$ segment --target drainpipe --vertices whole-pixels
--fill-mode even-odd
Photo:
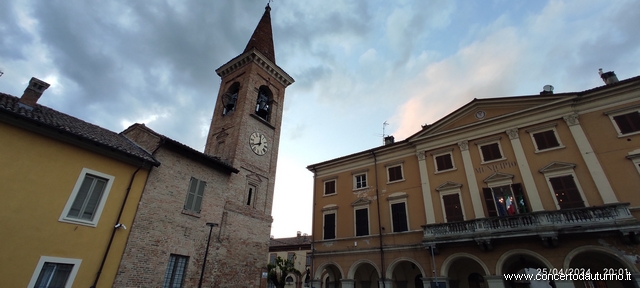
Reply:
[[[380,210],[380,203],[378,179],[377,158],[375,153],[372,149],[371,153],[374,159],[375,186],[376,195],[377,213],[379,233],[380,251],[381,268],[382,284],[382,288],[386,288],[385,277],[385,267],[384,258],[383,241],[381,221]]]
[[[130,191],[136,175],[140,169],[144,166],[145,162],[143,161],[142,165],[135,170],[131,177],[128,187],[127,186],[125,197],[122,203],[116,224],[112,232],[107,249],[104,255],[99,269],[93,284],[90,288],[96,288],[97,284],[99,280],[105,263],[111,248],[114,237],[117,230],[121,227],[125,229],[127,228],[120,222],[122,217],[123,211],[127,202]]]
[[[314,179],[313,184],[314,182],[313,189],[313,201],[312,206],[313,204],[312,210],[314,213],[312,213],[312,223],[311,244],[311,265],[310,274],[312,275],[309,275],[310,279],[310,284],[313,285],[314,276],[315,270],[314,272],[315,254],[315,234],[314,229],[315,223],[315,207],[316,203],[315,201],[316,193],[316,189],[317,171],[315,167],[312,167],[314,175],[313,177]],[[316,287],[310,286],[314,288]]]

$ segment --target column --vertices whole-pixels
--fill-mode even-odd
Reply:
[[[314,288],[320,288],[322,287],[322,283],[320,279],[315,279],[311,280],[311,287]]]
[[[423,199],[423,203],[425,212],[426,220],[426,224],[435,224],[435,216],[433,208],[433,203],[428,176],[428,172],[425,157],[425,151],[423,150],[416,153],[418,158],[419,170],[420,174]]]
[[[510,129],[505,131],[508,135],[511,142],[512,148],[513,148],[523,181],[524,186],[533,212],[540,211],[544,210],[531,171],[519,138],[518,129]]]
[[[505,288],[504,279],[504,277],[502,276],[497,276],[489,275],[484,277],[488,285],[488,288]]]
[[[382,288],[393,288],[393,280],[391,279],[380,279],[379,282],[379,287]]]
[[[606,176],[582,128],[578,120],[578,114],[574,113],[563,117],[569,127],[573,137],[585,162],[595,184],[605,204],[618,203],[618,201]]]
[[[449,278],[447,277],[437,277],[437,282],[435,277],[425,277],[423,278],[422,279],[424,288],[446,288],[450,287],[449,282]],[[437,284],[435,283],[439,283],[439,286],[435,285]]]
[[[353,279],[341,279],[340,281],[342,286],[340,287],[345,288],[354,288],[355,286],[355,280]]]
[[[465,171],[473,207],[475,216],[475,219],[485,218],[484,211],[482,204],[482,201],[480,197],[480,193],[474,171],[470,154],[468,145],[468,141],[464,141],[458,142],[458,146],[459,146],[462,153],[463,163]]]

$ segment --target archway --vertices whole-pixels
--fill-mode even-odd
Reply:
[[[315,279],[321,280],[321,288],[341,288],[340,280],[344,277],[342,277],[343,273],[339,265],[334,262],[326,262],[319,266],[315,274]]]
[[[548,272],[552,267],[549,261],[539,254],[530,250],[520,249],[515,249],[503,254],[498,261],[496,269],[498,274],[507,274],[514,275],[518,274],[525,275],[523,274],[535,275],[539,269],[547,269]],[[527,288],[531,287],[542,288],[551,288],[555,284],[551,281],[535,280],[528,280],[523,277],[518,279],[505,279],[505,287],[516,288]]]
[[[368,260],[361,260],[354,263],[349,271],[347,279],[354,279],[354,288],[379,288],[379,282],[380,274],[376,265],[372,262]]]
[[[422,283],[416,283],[416,277],[420,278],[424,277],[424,272],[421,266],[416,262],[412,259],[408,258],[401,258],[392,262],[389,266],[387,273],[387,278],[391,280],[394,284],[393,288],[423,288],[420,286],[415,286],[420,284]]]
[[[573,280],[575,287],[597,287],[620,288],[632,288],[634,285],[630,273],[638,273],[634,265],[630,265],[626,260],[607,248],[596,246],[584,246],[573,250],[567,256],[565,260],[565,269],[569,268],[573,268],[579,271],[590,272],[592,275],[596,273],[603,274],[607,272],[613,272],[608,275],[606,280],[590,281],[583,281]]]
[[[449,288],[484,288],[488,286],[485,280],[485,277],[489,272],[486,266],[480,259],[473,255],[464,253],[461,253],[452,255],[443,262],[442,272],[444,276],[449,278]]]

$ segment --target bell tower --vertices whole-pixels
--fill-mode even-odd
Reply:
[[[223,159],[239,169],[241,172],[231,178],[227,201],[241,204],[271,216],[276,166],[281,128],[285,88],[294,82],[293,78],[276,65],[270,13],[271,9],[267,3],[265,11],[242,53],[217,69],[216,73],[221,77],[221,83],[205,148],[205,153]]]

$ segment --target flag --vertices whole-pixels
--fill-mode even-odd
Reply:
[[[504,200],[503,198],[499,197],[497,196],[499,195],[494,195],[495,202],[499,217],[500,216],[506,216],[507,214],[506,210],[505,212],[505,207],[503,202]],[[500,201],[501,200],[503,201]]]
[[[515,203],[512,201],[511,196],[507,196],[506,202],[507,212],[510,215],[515,215],[516,213]]]

